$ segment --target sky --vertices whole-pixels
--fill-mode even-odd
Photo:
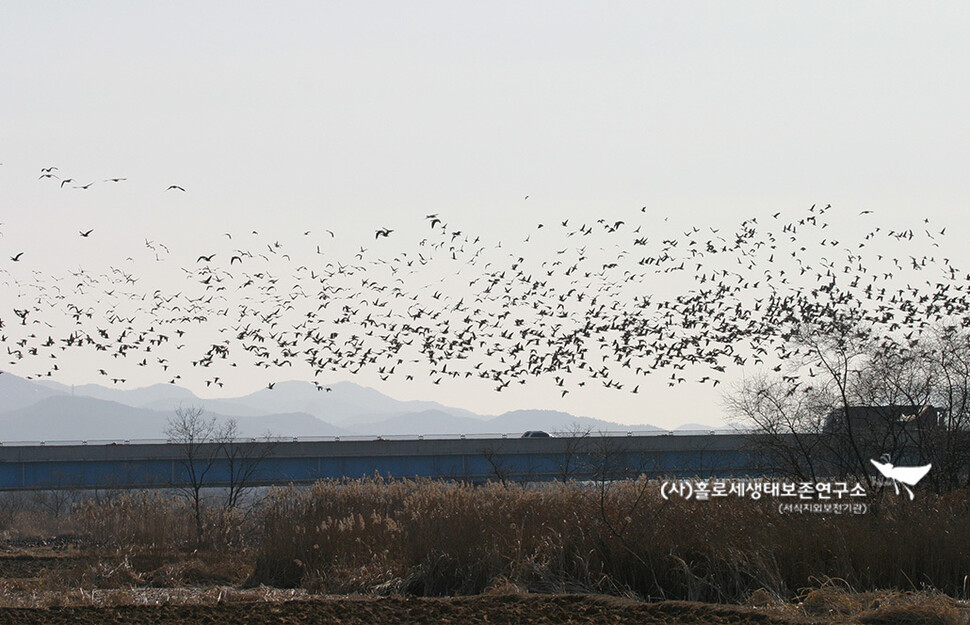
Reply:
[[[734,227],[746,218],[828,204],[847,228],[865,210],[890,228],[929,219],[947,229],[953,255],[964,253],[970,234],[966,208],[970,202],[970,85],[969,8],[965,3],[837,2],[616,2],[165,2],[10,2],[0,5],[0,269],[14,269],[6,259],[24,250],[24,268],[57,275],[75,267],[115,267],[151,240],[190,260],[254,229],[270,241],[325,243],[349,259],[360,246],[380,255],[375,229],[393,229],[400,242],[425,232],[427,214],[438,214],[455,227],[491,241],[522,241],[539,222],[628,219],[645,207],[658,233],[697,226]],[[498,392],[485,383],[390,379],[367,373],[332,376],[372,386],[399,399],[428,399],[490,415],[517,408],[546,408],[623,422],[674,427],[689,422],[719,425],[725,417],[720,387],[653,384],[634,394],[588,385],[563,397],[550,377]],[[240,371],[217,394],[240,395],[265,386],[265,372]],[[80,362],[59,372],[61,383],[98,382],[93,366]],[[177,279],[143,267],[144,282],[175,289]],[[530,253],[551,258],[561,241],[548,239],[529,248]],[[217,393],[194,378],[182,384],[203,395]],[[128,386],[159,382],[132,374]],[[39,179],[41,169],[52,166],[58,179]]]

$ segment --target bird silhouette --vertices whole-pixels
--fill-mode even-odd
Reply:
[[[97,271],[79,269],[62,278],[35,272],[28,284],[11,269],[14,288],[25,290],[16,303],[22,334],[1,339],[15,362],[45,360],[61,347],[105,353],[175,380],[195,368],[248,366],[275,370],[302,365],[315,374],[336,371],[416,378],[414,366],[426,365],[431,380],[480,378],[500,391],[533,378],[554,377],[562,397],[589,384],[640,395],[638,377],[652,375],[674,387],[688,379],[717,387],[726,370],[760,369],[792,388],[820,374],[818,365],[795,371],[777,365],[801,357],[792,338],[799,327],[835,328],[847,322],[874,337],[895,335],[906,345],[921,338],[935,319],[970,325],[969,273],[927,245],[944,242],[940,228],[862,229],[858,238],[829,235],[826,210],[819,206],[793,215],[766,212],[772,219],[749,216],[728,229],[698,224],[672,232],[642,207],[588,220],[561,220],[561,226],[506,242],[448,224],[437,213],[424,216],[432,230],[410,242],[403,228],[392,241],[345,253],[299,237],[302,247],[254,233],[243,242],[214,233],[213,252],[181,267],[185,279],[175,288],[144,284],[142,259],[178,270],[178,257],[160,242],[145,239],[144,259],[133,253],[124,266]],[[31,331],[46,324],[66,329],[62,338]],[[872,253],[885,243],[899,250],[897,259]],[[212,335],[216,344],[191,338]],[[381,227],[374,240],[393,232]],[[302,223],[293,232],[309,236]],[[85,326],[101,319],[98,331]]]

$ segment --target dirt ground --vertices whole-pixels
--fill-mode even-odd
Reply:
[[[860,623],[888,624],[894,623],[955,625],[968,622],[966,607],[946,597],[887,592],[877,597],[845,594],[833,589],[819,589],[800,602],[754,601],[751,606],[709,604],[681,601],[645,602],[622,598],[588,594],[548,595],[503,591],[471,597],[435,598],[404,596],[319,596],[301,589],[243,588],[244,570],[234,580],[200,560],[185,561],[185,555],[97,555],[71,545],[21,545],[0,554],[0,625],[38,623],[107,625],[129,623],[170,625],[223,624],[331,624],[339,625],[424,624],[572,624],[761,625]]]
[[[732,624],[751,623],[766,624],[808,623],[812,621],[773,616],[757,609],[681,602],[644,603],[590,595],[547,596],[542,595],[500,595],[441,599],[392,597],[374,598],[335,598],[278,602],[251,602],[215,605],[177,605],[141,606],[18,608],[0,609],[0,624],[90,624],[133,623],[156,624],[194,624],[225,623],[263,625],[276,624],[327,624],[354,625],[405,624],[519,624],[524,623],[547,624],[635,623],[640,624]]]

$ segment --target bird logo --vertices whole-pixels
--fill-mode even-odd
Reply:
[[[891,463],[889,454],[885,454],[880,458],[881,462],[871,459],[872,464],[876,467],[885,478],[892,480],[897,496],[899,493],[900,482],[909,495],[911,501],[914,499],[914,492],[906,485],[914,486],[925,477],[931,468],[932,464],[911,467],[901,466],[895,466]]]

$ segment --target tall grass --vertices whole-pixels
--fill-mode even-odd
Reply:
[[[921,492],[915,501],[893,495],[869,499],[870,512],[863,515],[778,514],[777,499],[752,500],[733,497],[704,501],[663,500],[657,482],[634,480],[596,485],[557,483],[535,486],[491,484],[478,486],[436,481],[391,481],[376,479],[322,481],[309,488],[274,489],[246,514],[225,515],[217,505],[207,509],[209,563],[220,552],[252,571],[248,583],[335,593],[406,593],[441,596],[512,589],[539,592],[589,591],[657,598],[743,603],[756,592],[783,600],[798,597],[829,579],[856,591],[933,589],[965,599],[970,588],[970,498],[965,490],[940,496]],[[133,493],[78,504],[57,523],[87,536],[93,543],[128,553],[194,551],[196,546],[191,512],[181,499],[162,493]]]
[[[308,491],[278,490],[264,507],[253,581],[284,585],[312,585],[318,590],[336,592],[385,590],[437,595],[480,593],[501,585],[542,592],[580,590],[706,601],[742,601],[760,587],[780,598],[790,598],[823,579],[840,578],[857,590],[934,588],[955,596],[964,595],[970,567],[970,533],[966,532],[969,508],[966,491],[943,496],[923,494],[915,501],[888,496],[865,515],[780,515],[773,502],[734,498],[700,502],[662,500],[654,482],[630,481],[597,487],[558,483],[537,487],[491,484],[479,487],[443,482],[323,481]]]
[[[146,551],[175,551],[199,547],[193,508],[186,499],[163,491],[137,491],[121,493],[106,499],[83,499],[75,503],[72,516],[76,529],[86,535],[95,545],[125,550]],[[240,547],[246,543],[246,533],[252,525],[239,510],[225,510],[222,506],[203,506],[203,520],[207,542],[204,546],[212,550]]]

